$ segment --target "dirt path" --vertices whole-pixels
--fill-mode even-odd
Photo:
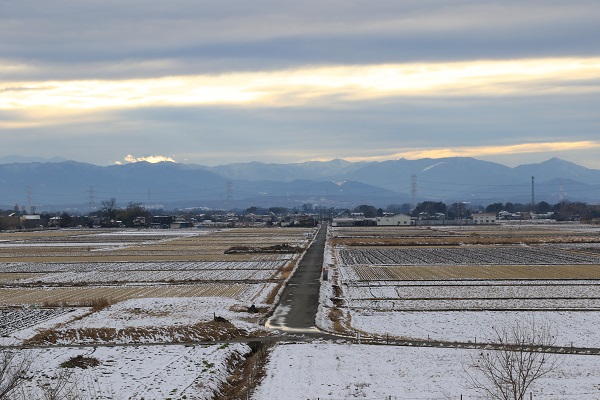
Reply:
[[[315,322],[319,299],[320,279],[322,271],[324,250],[328,225],[323,224],[319,230],[315,239],[307,251],[290,280],[273,315],[266,324],[269,328],[291,331],[316,331]]]

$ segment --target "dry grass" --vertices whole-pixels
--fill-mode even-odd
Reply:
[[[283,283],[278,283],[269,293],[266,298],[265,301],[266,304],[274,304],[275,301],[280,293]]]
[[[81,355],[76,356],[72,357],[58,365],[63,368],[78,368],[85,369],[98,366],[100,364],[99,360],[94,357],[88,357]]]
[[[271,350],[273,346],[273,342],[251,342],[247,344],[251,347],[251,353],[247,354],[242,357],[238,356],[230,358],[228,365],[229,369],[232,373],[228,378],[226,383],[222,384],[218,391],[214,395],[214,400],[245,400],[249,398],[251,393],[259,384],[266,374],[266,365]]]
[[[349,322],[344,318],[344,314],[342,310],[337,308],[330,308],[328,316],[333,325],[334,332],[343,334],[348,333],[348,326],[350,326]]]
[[[227,297],[235,299],[245,297],[244,293],[253,285],[262,285],[260,290],[267,290],[273,284],[263,283],[258,284],[230,283],[203,283],[188,285],[161,285],[127,286],[99,286],[61,287],[45,288],[41,287],[31,288],[0,288],[0,305],[27,304],[54,304],[62,306],[92,306],[97,299],[103,298],[108,299],[110,303],[114,303],[134,298],[195,297],[210,297],[214,296]]]
[[[96,298],[91,300],[88,304],[84,304],[84,306],[86,306],[91,307],[93,312],[97,312],[108,307],[112,304],[114,304],[114,302],[104,297],[99,297],[101,298]]]
[[[23,343],[27,345],[45,345],[61,343],[105,343],[124,342],[143,343],[164,342],[178,343],[219,340],[229,340],[243,338],[248,336],[247,331],[237,328],[229,322],[223,322],[209,321],[186,326],[152,327],[127,327],[122,329],[110,328],[50,329],[42,331]]]
[[[278,270],[281,274],[280,278],[284,280],[288,279],[289,278],[296,267],[298,262],[297,260],[293,260],[280,267]]]
[[[48,231],[36,232],[0,233],[0,240],[17,240],[30,246],[23,247],[5,247],[0,250],[0,262],[63,262],[136,261],[243,261],[255,259],[255,254],[238,254],[224,255],[224,251],[234,245],[257,247],[273,244],[290,243],[293,247],[304,243],[308,229],[281,229],[263,228],[261,229],[233,229],[204,235],[197,231],[188,231],[199,236],[174,237],[164,236],[157,232],[155,236],[136,236],[137,231],[132,231],[130,236],[126,230],[119,235],[96,235],[110,232],[116,234],[117,230]],[[97,243],[114,243],[116,247],[97,246]],[[67,244],[71,241],[78,244],[71,246],[53,246],[58,243]],[[127,243],[127,247],[117,247],[121,243]],[[103,251],[91,251],[101,249]],[[266,259],[266,255],[261,256]]]

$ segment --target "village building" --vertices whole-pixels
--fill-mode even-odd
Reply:
[[[495,224],[497,220],[497,217],[495,213],[474,213],[476,214],[472,214],[472,218],[475,224]]]
[[[404,214],[395,214],[397,215],[378,217],[377,220],[377,226],[409,226],[414,225],[414,221],[412,220],[411,216]]]

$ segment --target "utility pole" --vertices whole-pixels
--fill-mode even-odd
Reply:
[[[533,175],[531,178],[531,198],[532,212],[535,206],[535,196],[534,185],[534,181],[535,177]]]

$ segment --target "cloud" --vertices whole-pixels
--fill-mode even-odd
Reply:
[[[244,160],[279,161],[342,157],[385,157],[406,151],[406,156],[435,155],[434,149],[451,149],[447,154],[479,154],[483,149],[520,143],[563,143],[592,141],[600,128],[596,104],[600,96],[600,55],[597,40],[600,35],[600,3],[595,0],[539,0],[505,1],[490,0],[350,1],[345,0],[289,2],[274,0],[239,1],[175,0],[168,2],[126,1],[22,0],[0,2],[0,132],[3,152],[19,153],[27,142],[27,152],[51,158],[58,150],[65,156],[105,164],[121,158],[123,149],[135,149],[140,154],[168,154],[174,159],[213,164]],[[586,149],[573,149],[571,158],[577,162]],[[521,159],[540,157],[545,153],[522,153]],[[488,152],[500,161],[508,154]]]
[[[172,157],[156,155],[149,156],[135,157],[129,153],[123,160],[127,163],[146,162],[150,163],[169,162],[178,163]],[[120,161],[116,161],[115,164],[120,165],[124,163]]]
[[[346,66],[342,65],[279,71],[167,77],[157,79],[57,81],[24,82],[0,85],[3,95],[0,99],[0,109],[52,108],[57,109],[93,109],[131,107],[198,105],[284,106],[310,104],[317,102],[369,100],[381,98],[439,96],[457,97],[480,96],[491,97],[552,94],[552,95],[596,92],[600,90],[595,82],[600,81],[600,58],[563,58],[559,59],[536,59],[497,61],[478,61],[447,63],[418,63]]]
[[[600,149],[600,141],[575,141],[573,142],[523,143],[510,145],[498,146],[486,146],[455,148],[436,148],[408,149],[392,154],[388,154],[366,157],[348,157],[348,161],[380,161],[401,158],[413,159],[430,158],[461,157],[479,157],[503,155],[505,156],[518,154],[539,153],[551,153],[568,152],[576,150],[581,150]]]
[[[167,3],[136,1],[91,1],[63,0],[51,4],[38,0],[22,0],[0,5],[0,26],[3,39],[0,43],[0,55],[19,60],[37,60],[43,63],[69,64],[68,74],[78,76],[88,63],[105,63],[109,65],[132,59],[139,60],[188,59],[188,73],[209,68],[213,71],[263,70],[278,66],[354,63],[392,63],[419,60],[461,60],[477,58],[513,58],[529,56],[567,56],[597,54],[598,21],[600,4],[592,0],[549,1],[445,0],[423,0],[416,2],[392,0],[383,0],[376,3],[334,0],[328,1],[277,2],[272,0],[216,2],[210,1],[174,0]]]

